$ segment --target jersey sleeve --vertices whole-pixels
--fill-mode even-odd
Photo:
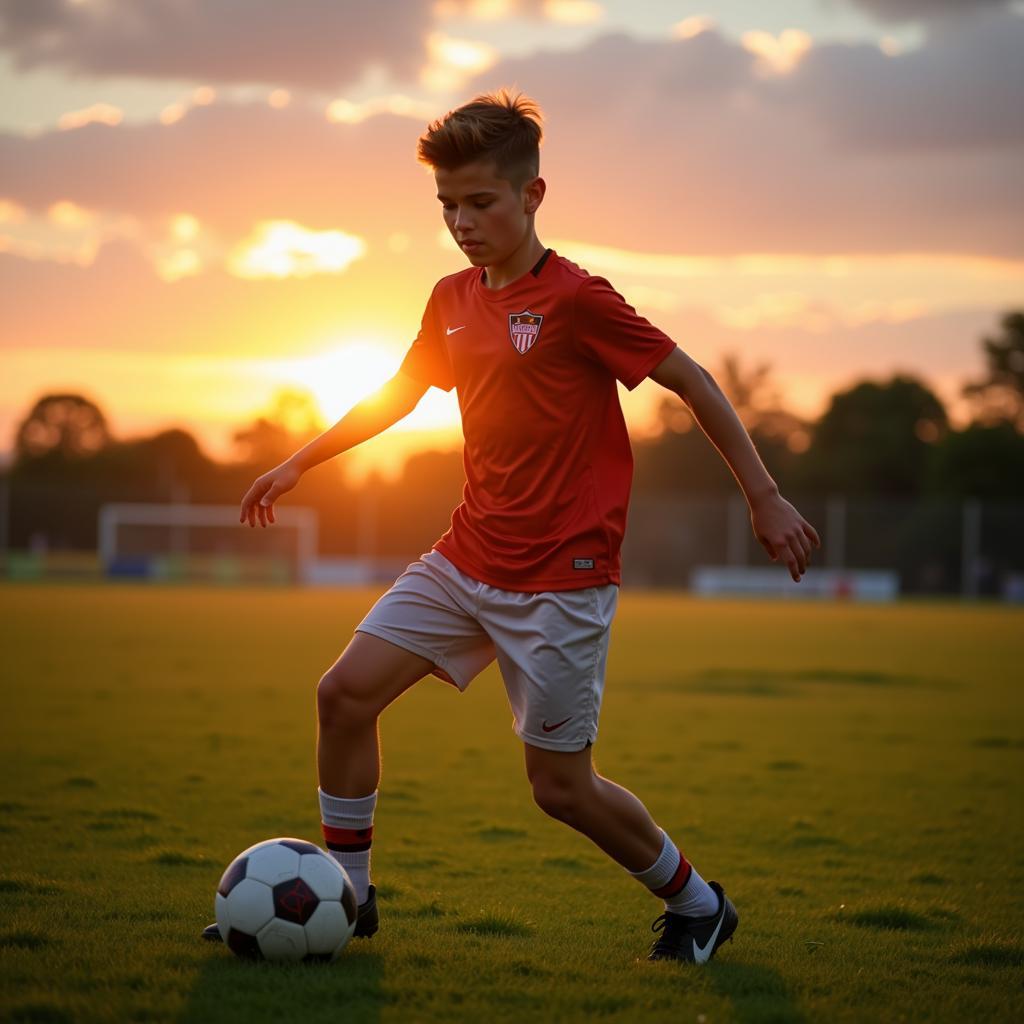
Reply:
[[[437,291],[435,286],[424,311],[419,332],[403,360],[400,371],[415,379],[449,392],[455,385],[454,375],[443,336],[438,327],[438,319],[436,311]]]
[[[574,336],[577,347],[584,356],[604,366],[631,392],[676,348],[675,342],[638,313],[612,287],[605,278],[588,276],[579,287],[575,301]]]

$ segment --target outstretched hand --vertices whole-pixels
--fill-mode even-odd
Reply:
[[[242,500],[240,511],[240,523],[248,522],[254,528],[257,517],[263,527],[275,521],[273,504],[279,496],[292,489],[298,482],[301,477],[301,471],[289,463],[285,462],[259,477],[248,490]]]
[[[812,547],[822,547],[818,533],[790,502],[776,494],[760,500],[751,506],[751,520],[754,533],[773,561],[782,560],[788,567],[794,581],[799,582],[810,561]]]

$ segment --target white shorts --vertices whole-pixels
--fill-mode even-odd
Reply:
[[[502,590],[465,575],[435,549],[408,566],[355,629],[373,635],[433,661],[436,673],[462,690],[497,657],[513,716],[513,731],[530,745],[557,751],[580,751],[596,739],[606,666],[610,628],[617,604],[618,586],[614,584],[577,590],[529,593]]]

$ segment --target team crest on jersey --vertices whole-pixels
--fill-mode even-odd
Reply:
[[[525,355],[538,340],[544,316],[531,312],[527,309],[519,313],[509,315],[509,326],[510,338],[519,355]]]

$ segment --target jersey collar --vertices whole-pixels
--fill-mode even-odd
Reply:
[[[490,289],[483,284],[484,268],[480,268],[475,280],[477,292],[490,302],[506,301],[510,295],[516,294],[519,290],[531,288],[543,269],[550,256],[556,255],[553,249],[547,248],[543,254],[531,269],[520,277],[499,289]]]

